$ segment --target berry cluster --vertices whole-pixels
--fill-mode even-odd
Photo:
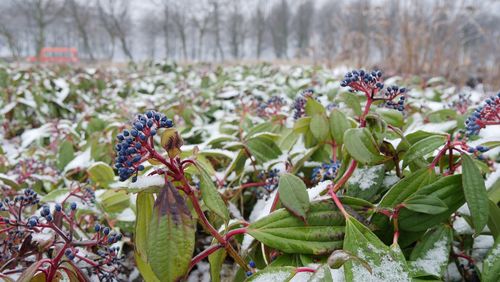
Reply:
[[[404,111],[405,95],[408,89],[392,85],[394,86],[387,86],[384,90],[384,83],[381,78],[383,73],[377,69],[371,72],[367,72],[363,70],[353,70],[345,75],[344,79],[341,83],[341,87],[349,87],[350,92],[362,91],[369,98],[375,100],[380,100],[385,101],[384,106],[393,109]],[[398,102],[392,102],[397,96],[401,96]],[[384,94],[378,97],[374,97],[383,90]]]
[[[468,152],[476,155],[479,160],[483,160],[487,159],[481,154],[490,150],[490,148],[485,146],[477,146],[475,147],[469,147],[467,150]]]
[[[333,180],[336,176],[341,164],[340,163],[339,161],[334,161],[332,160],[328,163],[322,163],[321,166],[315,167],[312,172],[312,181],[316,183],[327,180]]]
[[[313,98],[314,93],[314,89],[306,89],[295,99],[293,107],[294,111],[294,120],[296,120],[304,116],[305,116],[305,106],[308,98]]]
[[[271,96],[266,102],[262,102],[258,105],[257,110],[257,115],[261,117],[271,117],[280,113],[281,112],[281,108],[285,105],[285,102],[283,98],[279,96]]]
[[[371,73],[364,70],[354,70],[345,74],[343,81],[342,79],[340,86],[345,87],[350,87],[350,91],[362,91],[366,93],[373,92],[374,89],[382,90],[384,86],[381,79],[382,75],[382,71],[376,70],[372,71]]]
[[[466,113],[470,104],[472,103],[470,99],[471,94],[459,93],[458,98],[458,100],[454,101],[451,103],[449,105],[450,108],[456,109],[457,112],[462,115]]]
[[[498,94],[487,99],[483,105],[479,107],[469,116],[465,122],[466,128],[466,135],[470,136],[479,134],[479,131],[483,128],[488,125],[500,124],[500,92]]]
[[[268,192],[272,192],[275,188],[276,190],[279,180],[279,170],[277,169],[272,169],[268,172],[260,172],[257,177],[261,179],[265,182],[264,189]]]
[[[133,123],[133,128],[129,130],[124,130],[121,134],[117,135],[117,139],[121,142],[114,147],[118,155],[115,161],[115,166],[118,171],[120,181],[124,181],[132,176],[132,182],[136,182],[138,172],[145,168],[140,164],[147,159],[152,149],[151,146],[153,138],[156,134],[158,129],[163,128],[169,128],[173,127],[173,121],[169,119],[164,115],[155,111],[151,110],[142,115],[137,116]]]
[[[42,175],[46,176],[50,176],[52,177],[57,175],[57,170],[41,161],[36,160],[31,158],[19,160],[14,169],[12,173],[17,176],[16,181],[19,185],[29,180],[31,180],[35,177]]]
[[[404,110],[405,96],[400,96],[400,98],[398,102],[396,103],[390,100],[386,101],[384,106],[388,108],[397,110],[403,112]]]

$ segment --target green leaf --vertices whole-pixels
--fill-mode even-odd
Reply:
[[[404,125],[404,119],[403,114],[399,111],[392,109],[383,108],[379,108],[375,111],[377,111],[385,122],[396,127],[403,127]]]
[[[262,136],[251,137],[247,142],[247,145],[250,152],[255,158],[258,162],[263,163],[277,158],[281,155],[281,151],[274,141],[268,137]]]
[[[308,116],[312,116],[318,114],[323,114],[325,113],[325,109],[321,104],[321,103],[313,98],[308,97],[307,100],[305,107],[305,112]]]
[[[342,100],[348,107],[352,109],[355,115],[359,116],[363,113],[362,112],[359,99],[354,94],[346,92],[345,92],[340,95],[340,96]]]
[[[352,176],[351,176],[346,184],[346,195],[363,199],[368,200],[372,199],[376,195],[380,189],[383,182],[384,177],[385,173],[385,165],[378,165],[376,166],[356,169]]]
[[[107,190],[102,194],[99,197],[100,202],[104,210],[109,213],[115,213],[123,211],[126,208],[130,206],[130,197],[126,191],[122,190],[118,190],[110,189],[112,190]]]
[[[416,245],[411,253],[409,265],[412,269],[413,275],[415,277],[432,275],[438,277],[442,277],[447,268],[453,233],[452,228],[444,224],[442,224],[431,230],[429,230]]]
[[[111,183],[114,179],[114,172],[112,168],[107,164],[103,162],[96,162],[88,168],[88,172],[91,179],[96,183],[105,187],[108,187],[109,183]]]
[[[462,186],[466,201],[471,213],[472,218],[472,222],[476,235],[479,235],[487,224],[489,212],[487,192],[483,178],[480,171],[470,156],[466,154],[462,154]]]
[[[446,140],[446,136],[440,135],[433,135],[419,141],[412,145],[406,153],[403,159],[403,167],[405,167],[412,162],[417,159],[423,157],[428,154],[434,152],[438,148],[444,144]]]
[[[73,145],[72,143],[66,140],[60,144],[58,152],[57,167],[59,170],[63,170],[66,165],[72,160],[73,160],[75,156],[74,152]]]
[[[312,118],[308,116],[305,116],[295,121],[293,129],[296,133],[307,133],[309,129],[310,123]]]
[[[444,212],[448,208],[445,203],[438,198],[428,195],[415,195],[406,200],[404,203],[405,208],[414,211],[427,214],[438,214]]]
[[[344,230],[344,219],[331,199],[326,201],[316,202],[312,203],[306,217],[308,225],[285,209],[280,209],[253,223],[248,226],[248,234],[269,247],[288,253],[311,254],[325,254],[341,247]]]
[[[312,116],[312,117],[310,125],[310,129],[314,137],[319,141],[324,141],[328,138],[329,132],[329,124],[327,118],[322,114],[316,114]]]
[[[292,174],[287,173],[280,176],[278,188],[279,192],[279,198],[284,207],[290,211],[294,215],[299,217],[304,221],[308,210],[310,205],[309,198],[306,186],[302,180],[298,177]]]
[[[59,188],[50,192],[41,198],[41,201],[44,202],[49,202],[53,201],[58,202],[62,201],[63,198],[70,193],[70,189],[64,188]]]
[[[202,198],[205,204],[209,209],[220,217],[226,222],[230,220],[229,212],[226,205],[210,176],[204,166],[200,163],[198,163],[197,167],[200,173],[199,177],[200,179],[200,190]]]
[[[144,281],[151,282],[155,282],[160,281],[156,276],[152,269],[150,265],[145,262],[138,254],[139,253],[134,253],[134,257],[136,262],[137,267],[140,273],[144,280]]]
[[[346,281],[409,281],[411,280],[404,256],[397,245],[388,247],[374,234],[365,226],[350,216],[346,220],[346,232],[343,249],[348,251],[361,259],[366,261],[371,267],[371,272],[360,262],[356,260],[351,260],[347,261],[344,267]]]
[[[500,209],[493,201],[489,200],[489,213],[488,222],[487,224],[494,238],[500,238]]]
[[[154,201],[154,197],[152,193],[142,192],[137,193],[136,206],[136,221],[134,237],[134,241],[135,253],[139,255],[143,260],[145,262],[147,262],[147,241],[149,222],[151,221],[153,209]]]
[[[393,186],[390,189],[383,197],[379,204],[379,207],[392,208],[401,203],[411,195],[424,186],[431,183],[435,180],[436,176],[434,171],[427,168],[423,168],[412,173],[399,181]],[[372,222],[380,228],[378,229],[384,230],[388,228],[388,221],[386,216],[378,214],[374,214]]]
[[[194,249],[195,241],[195,223],[191,216],[191,213],[185,201],[174,186],[169,181],[157,197],[154,206],[151,220],[149,226],[147,240],[147,255],[149,264],[159,280],[168,282],[182,280],[187,273]]]
[[[282,282],[286,282],[290,280],[295,274],[295,268],[290,266],[285,266],[281,267],[268,267],[256,273],[251,276],[245,281],[249,282],[254,281],[265,281]]]
[[[330,129],[333,138],[338,145],[342,145],[344,140],[344,135],[345,131],[351,128],[352,128],[351,124],[344,113],[337,109],[333,109],[330,115],[329,121]]]
[[[481,281],[488,282],[496,282],[500,280],[500,238],[497,237],[493,246],[488,252],[483,262]]]
[[[207,257],[210,265],[210,269],[211,281],[214,282],[220,282],[222,265],[227,255],[227,251],[223,248],[216,251]]]
[[[462,190],[461,175],[452,175],[450,176],[443,177],[432,183],[418,190],[414,195],[421,195],[437,197],[438,198],[445,203],[448,208],[446,211],[438,214],[425,214],[408,210],[409,209],[401,209],[399,217],[399,225],[400,229],[410,231],[417,232],[424,231],[444,221],[447,221],[451,215],[453,213],[466,202]]]
[[[370,133],[368,129],[364,128],[353,128],[347,130],[344,135],[344,143],[346,148],[349,153],[353,158],[361,163],[366,164],[376,164],[384,162],[386,160],[384,156],[380,155],[380,154],[373,137]]]
[[[284,128],[280,138],[277,142],[277,144],[281,150],[285,151],[289,151],[297,141],[300,136],[300,135],[290,128]]]

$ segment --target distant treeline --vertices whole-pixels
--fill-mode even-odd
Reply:
[[[479,1],[451,0],[338,0],[332,1],[294,0],[176,0],[145,0],[141,1],[111,0],[8,0],[0,2],[0,46],[3,54],[18,60],[36,54],[42,47],[51,46],[77,47],[81,58],[88,61],[105,60],[157,60],[165,58],[178,61],[274,60],[301,60],[305,62],[362,66],[378,66],[402,73],[424,73],[459,78],[474,76],[484,79],[500,75],[500,2],[492,0]]]

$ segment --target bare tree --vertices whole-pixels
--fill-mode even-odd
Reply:
[[[280,2],[273,6],[271,12],[268,16],[268,22],[271,33],[274,52],[277,58],[287,57],[288,50],[289,28],[290,23],[291,13],[290,9],[286,0],[281,0]]]
[[[94,61],[95,59],[92,49],[90,45],[90,38],[88,30],[90,22],[92,18],[91,10],[90,6],[93,2],[79,3],[75,0],[68,0],[70,12],[75,24],[76,28],[81,39],[82,40],[85,53],[89,56],[90,60]]]
[[[220,36],[222,21],[222,16],[221,9],[219,4],[219,0],[212,0],[211,4],[212,8],[211,12],[213,21],[212,22],[212,31],[214,36],[215,46],[213,54],[214,59],[218,58],[222,60],[224,60],[224,52],[222,47],[221,38],[221,34]]]
[[[314,4],[310,0],[306,0],[305,2],[301,3],[296,12],[294,16],[294,21],[293,21],[298,52],[299,57],[306,56],[306,49],[309,45],[309,41],[311,36],[312,21],[314,14]]]
[[[111,38],[113,43],[116,37],[120,42],[121,48],[124,54],[129,60],[133,61],[133,57],[128,40],[129,40],[129,33],[131,30],[131,25],[129,11],[129,1],[104,0],[106,1],[99,1],[98,4],[100,19],[101,22]],[[105,3],[103,6],[103,2]]]
[[[229,40],[229,45],[232,57],[235,58],[239,58],[242,54],[241,50],[244,43],[244,39],[246,34],[244,26],[244,15],[240,12],[241,8],[241,2],[235,1],[232,6],[232,9],[228,16],[227,26],[228,30]]]
[[[25,15],[30,21],[33,21],[35,31],[35,50],[38,55],[40,51],[46,44],[46,32],[47,28],[61,13],[65,7],[66,1],[52,0],[14,0],[18,7]]]
[[[254,14],[251,21],[251,25],[254,32],[255,42],[255,55],[258,60],[261,56],[263,50],[265,30],[266,30],[266,22],[264,12],[262,8],[261,2],[259,2],[257,6]]]

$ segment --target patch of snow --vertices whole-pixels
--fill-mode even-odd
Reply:
[[[311,282],[310,278],[313,276],[313,273],[307,272],[300,272],[293,276],[293,278],[288,281],[291,282],[298,282],[307,281]],[[319,280],[315,280],[313,281],[317,281]],[[318,271],[320,271],[319,269]]]
[[[316,200],[319,195],[320,197],[320,193],[326,190],[329,184],[330,185],[334,183],[330,180],[326,180],[326,181],[319,182],[317,185],[307,190],[309,197],[310,201],[315,200]]]
[[[187,281],[190,282],[207,282],[211,281],[210,276],[210,268],[209,263],[205,262],[202,261],[197,264],[195,269],[190,273],[188,278]]]
[[[496,164],[494,170],[487,178],[486,177],[485,184],[486,188],[488,189],[492,188],[495,183],[500,179],[500,169]]]
[[[494,240],[493,236],[489,235],[480,235],[475,238],[474,239],[473,247],[471,255],[473,258],[479,261],[483,259],[486,255],[488,251],[492,248],[494,244]]]
[[[165,177],[160,175],[154,175],[150,176],[142,175],[144,176],[139,176],[136,182],[128,184],[127,187],[133,189],[142,189],[150,187],[158,186],[161,187],[165,185]]]
[[[399,181],[401,179],[396,175],[389,175],[385,177],[384,176],[383,182],[383,186],[386,187],[391,187]]]
[[[338,269],[331,269],[330,267],[330,271],[332,276],[332,280],[336,282],[341,282],[346,281],[345,279],[344,266],[342,266]]]
[[[136,220],[136,216],[134,212],[131,208],[126,208],[117,216],[117,220],[119,221],[132,222]]]
[[[42,126],[41,127],[25,131],[21,136],[22,143],[20,147],[25,148],[35,141],[40,138],[45,137],[50,135],[50,130],[51,124],[47,123]]]
[[[442,239],[435,242],[432,248],[427,251],[423,256],[415,261],[411,262],[414,267],[427,273],[436,276],[441,277],[441,269],[444,264],[448,261],[448,247],[447,245],[448,241],[446,238],[442,238]]]
[[[70,170],[78,168],[85,168],[89,167],[92,163],[91,158],[91,150],[89,147],[87,150],[83,152],[76,156],[73,160],[68,163],[64,169],[64,172],[70,171]]]
[[[228,207],[228,209],[230,213],[235,219],[238,219],[242,220],[244,219],[240,212],[240,211],[236,206],[236,205],[231,202],[229,202]]]
[[[256,282],[275,282],[286,281],[287,279],[291,274],[289,271],[278,271],[274,272],[271,272],[263,274],[257,276],[251,281]]]
[[[396,282],[405,281],[412,281],[408,274],[404,269],[402,264],[400,262],[396,261],[388,254],[380,254],[380,264],[376,265],[370,264],[372,270],[371,274],[362,264],[358,263],[353,263],[352,271],[353,277],[353,281],[374,282],[388,282],[392,281]],[[361,258],[366,260],[368,258],[360,251],[358,251],[358,256]],[[376,250],[375,247],[371,249]]]
[[[465,234],[471,235],[475,233],[467,222],[463,217],[457,217],[453,223],[453,228],[457,234],[462,235],[467,235]]]
[[[376,185],[376,180],[378,176],[377,172],[380,170],[380,165],[376,166],[365,169],[357,169],[348,180],[348,184],[353,185],[358,185],[361,190],[366,190],[373,186],[375,183]]]

